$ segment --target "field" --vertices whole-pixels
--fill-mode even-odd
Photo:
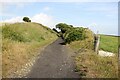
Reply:
[[[101,36],[100,41],[100,49],[104,50],[105,51],[113,52],[114,53],[118,53],[118,37],[113,36],[101,35],[99,36]]]
[[[2,76],[5,77],[6,77],[11,74],[17,70],[21,69],[22,66],[26,64],[29,60],[38,55],[43,48],[51,43],[57,39],[56,33],[54,32],[50,29],[40,24],[36,23],[16,23],[14,24],[10,24],[2,26]]]

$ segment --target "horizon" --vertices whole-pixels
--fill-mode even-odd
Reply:
[[[30,2],[26,3],[18,3],[20,4],[12,3],[7,3],[2,5],[2,14],[1,12],[2,18],[0,18],[0,22],[8,22],[12,23],[19,22],[23,22],[22,19],[25,16],[29,17],[33,23],[34,22],[40,23],[51,28],[54,28],[56,24],[60,23],[64,23],[69,24],[75,26],[82,26],[87,27],[93,31],[94,33],[98,33],[96,32],[99,31],[99,34],[114,35],[118,36],[118,3],[116,2],[80,2],[67,3],[61,2],[33,2],[29,3]]]

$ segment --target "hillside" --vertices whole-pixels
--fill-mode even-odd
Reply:
[[[40,24],[36,23],[14,23],[16,24],[11,24],[2,26],[2,72],[3,70],[2,75],[4,77],[6,77],[14,72],[19,69],[31,59],[36,56],[37,56],[39,52],[37,52],[43,49],[43,48],[51,43],[57,39],[57,36],[55,32],[54,32],[50,29]]]

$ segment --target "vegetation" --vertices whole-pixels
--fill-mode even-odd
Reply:
[[[27,22],[31,22],[31,21],[28,17],[25,17],[24,16],[23,21]]]
[[[10,24],[2,26],[2,35],[3,33],[2,40],[2,72],[3,70],[2,75],[4,77],[6,77],[11,74],[17,70],[21,69],[21,67],[34,57],[38,55],[38,51],[42,50],[43,48],[52,42],[57,39],[57,34],[56,36],[55,32],[48,28],[40,24],[36,23],[17,23],[13,24]]]
[[[119,47],[118,42],[118,37],[113,36],[101,35],[99,36],[101,36],[100,41],[100,49],[104,50],[105,51],[113,52],[114,53],[118,53],[118,45]]]
[[[83,34],[87,37],[83,40],[74,41],[69,44],[69,47],[75,51],[76,52],[81,50],[88,49],[93,50],[94,48],[94,37],[93,33],[90,29],[86,28],[85,30],[85,34]]]
[[[94,36],[92,31],[88,29],[85,29],[85,32],[86,38],[83,40],[74,41],[67,45],[71,48],[71,49],[75,51],[77,54],[75,58],[75,62],[76,66],[75,71],[79,73],[80,77],[85,78],[117,78],[118,76],[118,54],[114,55],[116,56],[110,57],[102,57],[98,55],[93,51],[94,47],[93,42],[94,44]],[[111,51],[109,52],[113,51],[113,52],[117,51],[118,43],[117,44],[118,39],[117,37],[109,36],[101,35],[100,48],[101,50],[101,46],[104,50]]]
[[[54,31],[57,33],[59,33],[54,27],[53,30]]]
[[[85,51],[79,54],[78,55],[75,59],[76,66],[75,71],[78,72],[79,72],[80,77],[91,78],[118,78],[118,59],[117,55],[113,57],[103,57],[99,56],[92,51],[91,50],[87,50],[85,53]]]
[[[65,41],[65,43],[69,43],[68,44],[72,42],[73,41],[84,40],[86,36],[85,35],[85,29],[81,27],[74,28],[72,25],[69,25],[64,23],[60,23],[56,25],[56,28],[58,28],[62,31],[61,32],[60,34]]]
[[[84,40],[85,38],[85,29],[81,27],[82,28],[75,28],[68,33],[66,33],[65,40],[66,43],[71,43],[73,41]]]
[[[111,57],[102,57],[98,55],[93,51],[94,47],[94,34],[90,29],[81,27],[74,27],[71,25],[66,24],[64,23],[60,23],[56,25],[56,28],[58,28],[61,30],[59,33],[54,27],[53,30],[41,24],[35,23],[16,23],[14,24],[10,24],[2,26],[2,35],[3,33],[2,40],[3,40],[2,45],[2,58],[3,62],[2,65],[3,75],[1,76],[5,77],[17,70],[22,68],[20,67],[25,64],[32,58],[38,55],[37,50],[40,50],[58,38],[57,37],[58,33],[64,40],[67,45],[77,53],[77,55],[75,58],[75,62],[76,66],[75,71],[79,73],[80,77],[93,78],[114,78],[118,77],[118,62],[117,53],[115,56]],[[101,34],[100,49],[111,52],[118,53],[118,37],[102,35]],[[24,20],[25,22],[29,22],[29,18],[26,20]]]

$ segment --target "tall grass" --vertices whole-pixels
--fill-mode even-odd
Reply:
[[[3,40],[2,45],[2,69],[3,73],[2,76],[5,77],[6,77],[16,71],[20,69],[21,69],[22,65],[26,64],[28,61],[39,54],[38,51],[39,51],[47,45],[51,43],[52,42],[57,39],[56,33],[55,35],[54,32],[50,31],[49,27],[48,29],[43,26],[43,25],[35,23],[14,23],[16,24],[11,24],[2,26],[2,42]]]
[[[80,77],[91,78],[118,78],[118,59],[117,55],[113,57],[102,57],[96,54],[92,51],[88,50],[88,51],[81,53],[75,58],[76,67],[76,71],[79,72],[80,76]]]

